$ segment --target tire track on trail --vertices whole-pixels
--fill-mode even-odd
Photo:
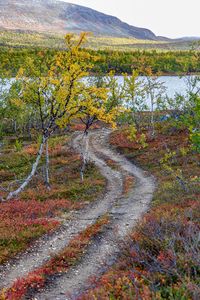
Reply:
[[[100,236],[98,242],[97,240],[92,243],[87,252],[78,265],[71,269],[63,275],[56,279],[42,291],[35,295],[33,299],[42,300],[64,300],[71,299],[75,300],[81,292],[86,290],[90,286],[89,279],[92,276],[97,276],[105,272],[107,268],[113,264],[119,253],[120,249],[120,245],[127,236],[136,223],[141,217],[143,213],[147,210],[155,189],[155,182],[153,177],[148,175],[142,170],[131,163],[126,158],[119,154],[109,146],[109,137],[110,131],[106,129],[102,130],[98,130],[90,134],[90,144],[89,157],[99,167],[101,171],[111,172],[111,169],[106,165],[105,158],[113,160],[119,166],[120,170],[117,177],[121,180],[114,182],[118,185],[120,181],[120,190],[119,187],[114,191],[115,199],[108,199],[109,203],[107,211],[111,218],[111,223],[109,228]],[[136,181],[134,186],[131,190],[128,195],[122,195],[122,181],[124,172],[133,175]],[[78,136],[74,142],[77,147],[80,140],[80,136]]]

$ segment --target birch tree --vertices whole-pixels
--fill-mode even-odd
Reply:
[[[92,66],[91,62],[93,58],[82,46],[86,39],[87,33],[81,33],[78,39],[72,34],[67,34],[65,37],[67,47],[67,51],[58,52],[51,60],[46,57],[44,53],[40,52],[40,58],[41,68],[36,67],[33,59],[26,60],[26,67],[19,70],[17,80],[20,87],[18,101],[22,105],[29,106],[38,113],[40,125],[38,130],[41,134],[41,141],[36,159],[32,166],[30,173],[21,185],[16,190],[9,193],[6,199],[16,198],[19,193],[27,186],[35,174],[46,145],[46,184],[49,189],[50,184],[49,179],[49,166],[48,143],[49,138],[55,131],[58,127],[62,128],[67,126],[74,118],[79,118],[84,117],[89,114],[95,116],[95,118],[107,121],[112,120],[111,114],[105,118],[104,111],[102,103],[106,103],[107,97],[107,89],[91,86],[87,86],[82,79],[89,74],[88,72]]]
[[[144,86],[144,90],[146,94],[146,96],[150,102],[150,122],[151,136],[154,137],[155,133],[155,111],[161,104],[163,100],[163,97],[165,93],[166,89],[163,82],[161,82],[157,76],[153,76],[153,74],[151,68],[147,68],[145,69],[146,75],[145,79],[146,81]]]
[[[142,113],[148,108],[147,105],[145,97],[145,93],[144,82],[143,80],[138,78],[139,77],[139,73],[137,71],[133,71],[131,75],[132,76],[125,75],[124,80],[124,97],[125,103],[130,112],[129,115],[129,122],[132,123],[136,126],[137,130],[140,130],[141,125]]]

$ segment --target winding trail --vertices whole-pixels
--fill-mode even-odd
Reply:
[[[110,225],[99,239],[93,242],[79,264],[75,268],[71,269],[33,298],[43,300],[58,300],[75,299],[80,292],[88,287],[88,280],[91,275],[99,275],[104,272],[107,267],[113,263],[118,254],[120,241],[125,238],[141,216],[148,208],[150,202],[155,188],[155,183],[152,176],[147,176],[144,171],[132,164],[128,160],[111,149],[108,142],[110,131],[106,129],[93,131],[89,136],[89,151],[88,155],[91,161],[95,163],[100,170],[102,174],[107,180],[107,191],[103,197],[91,205],[80,211],[73,213],[70,220],[64,222],[62,227],[59,231],[41,238],[28,250],[17,258],[14,263],[5,265],[0,268],[0,288],[9,287],[17,278],[26,276],[30,272],[41,266],[53,256],[58,253],[67,246],[72,238],[90,225],[95,223],[98,218],[106,213],[110,213],[111,221]],[[124,177],[127,173],[134,176],[136,182],[133,188],[127,195],[123,195],[123,183]],[[82,135],[78,134],[74,139],[73,146],[77,151],[80,151],[80,144]],[[118,169],[112,169],[106,164],[106,159],[111,159],[117,163]]]

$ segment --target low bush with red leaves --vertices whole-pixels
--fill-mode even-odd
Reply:
[[[7,202],[0,202],[0,263],[4,262],[29,246],[30,242],[44,234],[57,228],[59,224],[55,217],[57,216],[62,217],[62,214],[71,210],[80,209],[89,202],[96,199],[102,192],[105,186],[105,181],[94,165],[88,165],[85,175],[85,180],[81,184],[80,175],[80,167],[81,163],[79,155],[71,151],[67,144],[69,137],[53,137],[49,142],[50,162],[50,175],[51,189],[47,190],[44,184],[43,167],[44,159],[43,157],[37,173],[29,185],[20,195],[20,199]],[[13,147],[13,143],[8,144],[2,149],[0,165],[1,186],[9,186],[15,179],[19,180],[25,178],[30,170],[31,162],[35,159],[35,155],[37,151],[37,144],[25,144],[21,151],[16,152]],[[0,196],[5,197],[5,193],[0,189]],[[14,189],[15,185],[11,187]]]
[[[49,231],[54,230],[59,226],[59,222],[53,218],[64,210],[68,211],[69,210],[80,207],[78,205],[74,205],[69,201],[64,199],[56,200],[51,200],[42,202],[35,200],[24,201],[20,200],[15,200],[8,202],[4,203],[0,203],[0,217],[1,215],[0,224],[0,263],[4,262],[10,257],[25,249],[30,242],[34,239]]]
[[[103,230],[105,225],[109,223],[109,219],[106,215],[100,219],[93,225],[90,226],[71,240],[68,246],[60,253],[54,257],[42,267],[32,272],[26,277],[17,279],[11,288],[7,290],[2,291],[0,295],[0,299],[9,300],[18,300],[22,299],[25,295],[33,293],[39,290],[45,286],[46,282],[51,280],[51,278],[55,279],[56,274],[57,275],[61,276],[61,274],[66,272],[69,268],[76,264],[77,262],[84,253],[90,242],[93,238]]]
[[[187,300],[191,299],[196,300],[200,298],[199,280],[200,276],[199,243],[199,234],[200,226],[199,222],[200,210],[200,201],[199,184],[190,184],[187,191],[181,189],[177,182],[174,182],[173,177],[162,171],[160,161],[167,148],[173,150],[187,147],[188,143],[188,136],[187,132],[181,131],[177,133],[172,131],[166,133],[162,132],[158,132],[155,138],[147,140],[148,148],[141,149],[136,142],[130,142],[127,137],[126,130],[121,129],[113,133],[111,137],[111,142],[118,150],[126,155],[130,159],[152,173],[157,179],[157,190],[154,196],[151,210],[143,218],[140,223],[125,243],[121,245],[121,254],[117,263],[104,275],[100,278],[93,278],[91,282],[93,286],[88,292],[80,296],[78,300],[122,300],[143,299],[147,300],[154,299]],[[177,168],[181,168],[187,179],[193,178],[197,178],[199,174],[198,155],[189,150],[186,156],[177,155],[176,160],[174,163]]]

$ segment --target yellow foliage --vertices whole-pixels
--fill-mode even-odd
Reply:
[[[41,119],[43,131],[51,131],[56,125],[60,127],[65,127],[75,118],[91,118],[111,124],[114,128],[116,118],[123,109],[119,107],[108,107],[108,89],[89,85],[85,82],[84,78],[89,75],[89,71],[92,67],[93,56],[87,50],[82,48],[83,43],[87,40],[88,33],[81,33],[78,38],[73,34],[67,34],[65,37],[67,51],[60,51],[54,55],[53,59],[48,60],[42,52],[40,54],[41,63],[45,66],[39,70],[35,65],[34,60],[29,58],[26,61],[26,70],[20,69],[18,73],[17,79],[22,85],[19,99],[14,99],[13,102],[19,106],[26,105],[30,106],[37,112]],[[43,72],[41,70],[47,70]]]

